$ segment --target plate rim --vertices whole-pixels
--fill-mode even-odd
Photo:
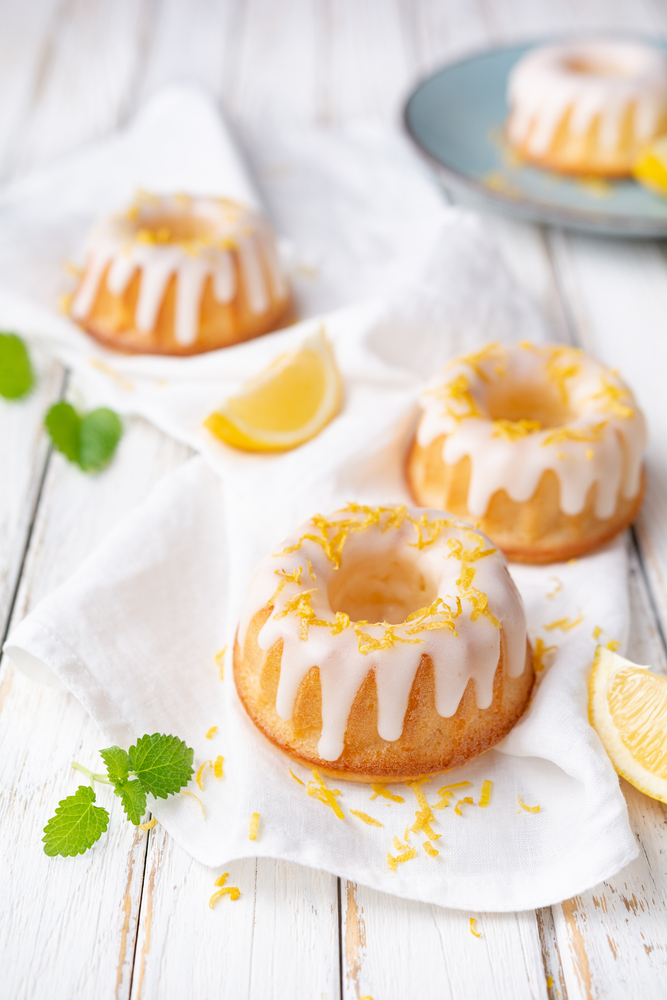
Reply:
[[[484,183],[441,160],[426,147],[414,131],[409,118],[413,103],[425,86],[436,78],[459,66],[465,65],[486,56],[517,50],[528,50],[536,46],[590,38],[619,38],[623,40],[635,40],[660,47],[667,55],[667,37],[632,32],[587,30],[583,32],[555,34],[534,39],[473,49],[464,56],[444,63],[418,80],[403,103],[402,120],[406,132],[419,151],[437,172],[451,183],[452,187],[462,189],[481,201],[506,210],[511,214],[547,224],[602,234],[641,239],[648,237],[667,238],[667,221],[651,220],[645,217],[611,215],[601,211],[578,209],[546,204],[527,196],[517,196],[488,188]]]

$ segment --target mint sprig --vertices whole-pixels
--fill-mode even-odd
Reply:
[[[127,820],[139,826],[145,813],[148,794],[164,798],[179,791],[192,777],[194,751],[175,735],[144,735],[128,752],[117,746],[104,749],[100,752],[106,768],[106,774],[93,772],[76,762],[72,766],[87,775],[92,784],[80,786],[75,793],[62,800],[44,829],[44,850],[47,855],[72,856],[84,852],[98,840],[108,827],[109,813],[105,808],[94,805],[96,798],[92,785],[97,782],[113,786],[115,794],[120,797]]]
[[[100,471],[109,463],[114,453],[123,431],[121,420],[115,412],[107,408],[98,408],[84,415],[80,414],[68,402],[60,402],[53,405],[46,414],[45,425],[55,447],[71,461],[79,465],[82,470],[88,472]]]
[[[34,376],[30,359],[26,346],[19,336],[11,333],[0,333],[0,395],[7,399],[19,399],[27,394],[32,388],[34,384]]]

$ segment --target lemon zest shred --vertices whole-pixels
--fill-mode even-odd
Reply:
[[[157,818],[153,817],[152,819],[144,823],[139,824],[139,828],[145,831],[152,829],[156,826],[157,822]]]
[[[402,852],[394,856],[389,853],[387,855],[388,868],[392,871],[396,871],[397,865],[412,859],[416,856],[416,847],[413,846]]]
[[[227,887],[220,889],[212,895],[209,901],[209,906],[212,910],[219,899],[226,895],[228,895],[231,901],[234,901],[240,897],[241,893],[239,887]]]
[[[550,631],[557,628],[563,631],[569,631],[579,625],[583,620],[583,616],[580,612],[578,619],[572,620],[567,616],[544,625],[543,628]]]
[[[599,442],[603,440],[605,430],[610,422],[606,420],[596,424],[592,424],[586,428],[566,427],[560,428],[549,433],[542,441],[542,446],[547,446],[551,444],[560,444],[566,441],[587,442]]]
[[[544,670],[546,665],[544,659],[548,653],[556,651],[559,647],[556,645],[550,646],[546,646],[543,639],[538,637],[536,640],[533,652],[533,666],[536,673],[538,673]]]
[[[281,569],[277,569],[273,572],[280,578],[278,586],[275,592],[267,601],[267,606],[271,607],[286,585],[290,583],[300,584],[300,577],[304,569],[300,566],[291,572],[287,572]]]
[[[547,378],[555,384],[559,391],[563,403],[568,406],[569,400],[569,395],[566,384],[567,380],[577,375],[581,369],[581,364],[573,359],[581,356],[582,352],[578,349],[565,346],[553,348],[545,365]]]
[[[470,383],[468,377],[462,373],[432,390],[427,390],[428,394],[437,398],[443,407],[443,415],[448,416],[457,422],[474,417],[482,417],[482,413],[477,404],[470,390]]]
[[[606,644],[606,648],[613,652],[615,652],[622,644],[620,640],[609,640]]]
[[[219,727],[217,725],[210,727],[205,736],[208,739],[212,739],[215,735],[217,732]]]
[[[198,769],[195,776],[195,781],[202,792],[204,790],[203,783],[203,771],[207,766],[214,767],[212,760],[205,760]]]
[[[438,802],[434,803],[432,808],[437,809],[443,809],[449,806],[455,789],[463,787],[467,787],[473,784],[469,781],[463,781],[448,786],[444,786],[439,789],[438,794],[440,798]]]
[[[492,437],[502,437],[511,441],[519,439],[542,430],[542,426],[540,422],[523,418],[517,421],[504,418],[500,418],[493,421],[493,428]]]
[[[553,977],[549,976],[547,976],[546,984],[547,988],[547,989],[551,989],[553,987],[553,983],[554,983]]]
[[[249,825],[249,840],[254,841],[258,839],[258,834],[260,815],[257,811],[251,814]]]
[[[216,779],[221,779],[224,777],[223,768],[224,762],[224,758],[221,754],[217,756],[213,764],[214,775]]]
[[[427,839],[423,844],[424,849],[429,856],[434,857],[439,856],[439,852]]]
[[[372,783],[371,786],[373,793],[370,797],[371,801],[380,796],[395,802],[402,803],[404,802],[404,797],[392,793],[383,785]]]
[[[621,400],[631,398],[629,391],[623,387],[613,385],[612,383],[603,376],[601,379],[601,390],[589,397],[592,400],[600,400],[602,410],[613,413],[615,415],[625,419],[631,419],[634,415],[634,410]]]
[[[554,576],[549,579],[555,581],[555,586],[553,590],[547,593],[547,598],[552,598],[556,596],[561,591],[563,587],[563,583],[559,578]]]
[[[360,810],[350,809],[350,813],[354,815],[360,819],[367,825],[381,827],[385,826],[380,822],[366,813]]]
[[[479,806],[481,808],[485,808],[489,805],[492,787],[493,782],[489,779],[484,779],[482,786],[480,797]]]
[[[471,932],[475,937],[480,938],[481,936],[481,932],[479,932],[475,929],[476,923],[476,918],[470,917],[470,928]]]
[[[199,805],[201,810],[202,818],[206,817],[205,816],[204,808],[202,802],[196,794],[186,790],[181,790],[180,794],[189,796],[193,798],[197,801]]]
[[[214,659],[218,667],[220,680],[224,680],[224,665],[227,648],[225,644],[215,655]]]
[[[339,819],[344,820],[345,816],[340,806],[336,801],[336,797],[341,795],[341,791],[337,789],[329,789],[325,784],[318,771],[314,769],[311,771],[316,781],[309,781],[308,785],[306,789],[308,795],[315,798],[332,809],[334,813]]]
[[[290,774],[296,782],[297,781],[301,786],[306,787],[305,782],[298,778],[291,769],[288,769]]]
[[[474,801],[473,798],[468,796],[459,800],[458,801],[455,807],[455,813],[459,815],[459,816],[463,816],[463,814],[459,807],[464,804],[469,804],[474,805]]]
[[[224,886],[228,877],[229,877],[229,873],[225,872],[216,879],[214,883],[215,886]]]
[[[592,633],[592,637],[597,641],[600,637],[601,636],[603,631],[601,627],[596,625]]]
[[[316,582],[316,578],[311,561],[308,556],[306,559],[308,574],[312,582]]]
[[[532,813],[538,813],[542,810],[539,804],[535,806],[529,806],[524,803],[521,799],[520,795],[518,795],[517,798],[519,805],[526,811]]]

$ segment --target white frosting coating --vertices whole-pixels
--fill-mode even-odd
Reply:
[[[511,71],[508,82],[508,100],[511,110],[508,126],[509,141],[519,146],[526,144],[527,151],[537,157],[546,154],[566,113],[571,112],[567,127],[574,135],[584,135],[599,116],[598,143],[604,151],[613,151],[618,144],[624,115],[632,108],[635,140],[640,143],[648,141],[655,136],[667,104],[667,59],[657,48],[633,42],[591,40],[540,47],[525,55]]]
[[[202,298],[207,280],[211,278],[214,298],[222,304],[230,303],[237,295],[237,280],[241,281],[250,310],[260,316],[270,307],[271,297],[284,301],[288,294],[287,282],[281,269],[271,229],[261,217],[240,205],[223,199],[177,196],[144,196],[127,214],[107,217],[91,234],[84,277],[72,302],[71,315],[75,320],[84,321],[94,305],[104,273],[109,291],[118,297],[123,294],[137,270],[141,269],[141,280],[135,314],[136,329],[148,335],[153,331],[167,287],[172,278],[176,279],[174,335],[179,345],[189,346],[196,342]],[[190,220],[195,236],[170,238],[168,226],[171,220]]]
[[[550,345],[539,347],[525,344],[510,346],[491,345],[482,352],[452,361],[422,395],[423,415],[417,433],[418,442],[425,447],[444,434],[443,461],[452,466],[465,456],[470,458],[471,470],[467,507],[473,517],[485,516],[493,494],[502,489],[515,502],[525,502],[533,496],[544,472],[549,468],[557,475],[560,487],[560,508],[567,516],[582,512],[591,487],[595,484],[595,516],[604,520],[614,514],[619,498],[633,499],[640,489],[642,455],[646,440],[645,421],[630,392],[617,374],[575,348]],[[522,426],[518,414],[513,421],[494,420],[489,409],[491,398],[503,382],[505,396],[525,391],[554,397],[571,416],[563,426]]]
[[[322,728],[317,753],[327,761],[341,757],[348,717],[356,695],[369,672],[374,669],[378,701],[378,734],[388,742],[400,738],[411,690],[422,656],[428,653],[434,665],[436,710],[444,717],[454,716],[468,683],[472,678],[478,708],[489,708],[493,697],[493,683],[500,656],[501,624],[507,674],[515,678],[524,672],[526,657],[526,624],[522,601],[508,572],[505,558],[484,535],[450,515],[430,509],[397,507],[371,508],[352,505],[326,519],[316,517],[286,539],[284,550],[263,560],[252,580],[239,630],[239,642],[243,645],[250,620],[263,605],[273,608],[257,639],[261,649],[269,650],[281,639],[283,646],[276,710],[281,719],[291,718],[299,686],[312,667],[318,666],[322,693]],[[430,582],[430,604],[418,619],[407,617],[399,624],[355,622],[331,608],[330,588],[335,587],[337,575],[348,573],[365,589],[364,571],[376,558],[399,558]],[[339,564],[325,549],[341,529],[345,537]]]

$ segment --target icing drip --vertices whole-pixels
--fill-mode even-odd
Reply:
[[[473,517],[485,516],[493,494],[502,489],[515,502],[525,502],[533,496],[544,472],[551,468],[560,482],[560,509],[569,516],[583,511],[590,489],[595,485],[595,516],[602,520],[612,517],[619,498],[633,499],[640,489],[642,453],[646,442],[645,422],[630,393],[618,376],[573,348],[491,345],[480,361],[480,355],[454,360],[422,396],[424,412],[416,437],[424,447],[443,435],[443,461],[451,466],[467,455],[471,463],[467,508]],[[492,411],[499,403],[520,408],[523,396],[529,409],[541,408],[563,418],[560,422],[531,419],[536,413],[513,413],[513,420]]]
[[[658,130],[667,103],[667,61],[661,52],[651,46],[615,41],[592,41],[541,47],[527,54],[512,70],[508,84],[508,99],[512,109],[508,127],[509,138],[516,146],[525,144],[528,152],[539,157],[548,152],[560,126],[569,110],[568,130],[579,137],[585,135],[597,119],[599,123],[597,139],[602,150],[612,151],[618,146],[626,114],[632,109],[635,142],[641,143],[650,140]]]
[[[268,310],[272,296],[283,300],[288,294],[287,283],[280,266],[271,231],[263,220],[241,206],[222,199],[144,196],[126,214],[105,219],[91,236],[85,275],[72,302],[71,315],[75,320],[84,321],[93,307],[106,273],[106,286],[114,296],[122,296],[139,269],[141,278],[135,314],[135,326],[141,333],[150,334],[153,330],[170,281],[176,279],[174,335],[179,345],[190,346],[197,338],[202,298],[207,281],[211,279],[214,298],[222,304],[233,302],[238,290],[237,268],[250,311],[259,316]],[[175,224],[173,233],[168,227]]]
[[[239,630],[239,642],[243,644],[249,622],[260,607],[268,604],[272,612],[257,637],[260,648],[267,651],[282,639],[283,648],[276,704],[277,715],[290,719],[300,685],[313,666],[319,667],[322,696],[322,729],[317,751],[324,760],[337,760],[343,751],[347,721],[356,695],[369,672],[374,670],[378,703],[378,734],[390,742],[401,737],[411,689],[423,655],[429,655],[434,665],[436,710],[444,717],[454,716],[469,681],[473,680],[478,708],[489,708],[493,697],[493,683],[503,641],[507,674],[515,678],[523,673],[526,656],[526,625],[522,601],[508,573],[505,559],[480,532],[440,511],[400,507],[370,508],[352,504],[328,520],[318,516],[289,538],[282,552],[263,560],[253,578]],[[388,613],[394,622],[356,620],[336,606],[341,601],[352,609],[358,600],[374,601],[383,587],[375,607]],[[411,596],[417,605],[406,614]]]

